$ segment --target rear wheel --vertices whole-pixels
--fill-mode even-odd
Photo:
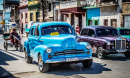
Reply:
[[[44,63],[42,58],[41,53],[38,57],[38,63],[39,71],[43,73],[46,72],[50,71],[49,70],[49,64],[48,63]]]
[[[97,52],[97,57],[101,59],[102,59],[106,58],[106,54],[107,53],[103,52],[103,48],[102,47],[98,47]]]
[[[8,46],[7,42],[4,42],[4,50],[7,51],[8,47]]]
[[[127,57],[130,57],[130,53],[125,53],[123,54]]]
[[[85,68],[90,68],[92,65],[92,59],[84,61],[82,63]]]
[[[25,49],[25,59],[26,63],[32,63],[32,58],[29,56],[28,55]]]

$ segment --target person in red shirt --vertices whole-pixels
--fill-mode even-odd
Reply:
[[[21,39],[17,32],[16,33],[16,29],[13,29],[11,34],[10,35],[11,42],[12,42],[14,43],[12,44],[17,43],[21,44]]]

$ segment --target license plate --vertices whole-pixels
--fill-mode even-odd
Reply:
[[[67,58],[66,60],[67,62],[74,61],[78,61],[80,59],[78,58]]]
[[[119,52],[126,52],[126,50],[116,50]]]

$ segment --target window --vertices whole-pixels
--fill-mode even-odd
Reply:
[[[40,12],[36,12],[36,21],[40,22],[39,21],[39,19],[38,19],[40,16]]]
[[[25,13],[25,17],[27,18],[27,13]]]
[[[90,29],[88,35],[89,36],[95,37],[93,36],[95,36],[94,32],[95,31]]]
[[[81,33],[81,35],[88,35],[88,29],[83,29]]]
[[[21,19],[23,19],[23,14],[21,14]]]
[[[38,29],[39,25],[37,25],[37,27],[35,29],[35,35],[39,36],[39,30]]]
[[[32,36],[33,34],[34,28],[32,28],[31,33]]]
[[[88,26],[91,26],[93,21],[92,20],[88,20]]]
[[[33,21],[33,13],[30,13],[30,21]]]

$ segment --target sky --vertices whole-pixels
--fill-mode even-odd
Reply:
[[[0,0],[0,11],[1,10],[3,10],[3,5],[2,6],[1,4],[3,4],[3,1],[4,0]]]

